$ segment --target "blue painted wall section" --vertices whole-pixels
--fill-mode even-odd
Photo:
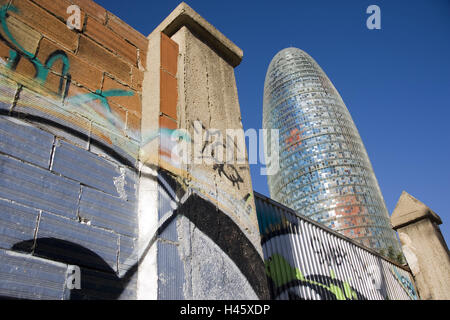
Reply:
[[[114,71],[92,68],[102,75],[99,89],[90,89],[82,86],[70,75],[82,62],[73,63],[74,52],[63,47],[53,50],[44,58],[38,58],[38,51],[30,52],[23,39],[19,39],[8,21],[12,14],[25,29],[36,27],[20,19],[27,9],[19,5],[5,5],[0,7],[0,49],[7,47],[8,57],[4,53],[0,60],[0,298],[51,299],[135,299],[137,288],[137,246],[138,228],[137,213],[139,173],[136,166],[139,152],[139,128],[130,128],[128,121],[127,99],[118,108],[117,98],[129,99],[136,98],[136,83],[121,83],[113,78],[118,87],[105,89],[103,85],[104,72],[113,77]],[[81,289],[71,289],[67,286],[68,269],[72,264],[81,268]],[[19,69],[24,61],[30,63],[35,72],[33,76],[27,78]],[[55,75],[59,75],[56,93],[49,90],[47,86]],[[47,39],[46,31],[39,30],[42,39]],[[81,89],[85,91],[70,94],[70,89]],[[120,112],[125,112],[125,117],[119,117]]]

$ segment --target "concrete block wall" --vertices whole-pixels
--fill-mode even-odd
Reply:
[[[50,299],[136,298],[138,217],[137,213],[139,173],[137,169],[140,140],[142,82],[145,69],[148,39],[91,0],[0,0],[0,18],[8,26],[0,28],[0,297],[11,298]],[[66,284],[69,264],[81,267],[81,290],[70,290]],[[72,4],[80,7],[81,30],[67,28],[66,22],[69,16],[66,9]]]
[[[203,132],[207,129],[219,130],[225,138],[227,129],[242,130],[242,125],[234,69],[242,60],[242,51],[185,3],[181,3],[149,36],[148,71],[144,75],[142,133],[143,137],[151,137],[153,128],[159,127],[159,139],[143,139],[140,163],[146,174],[141,174],[139,208],[141,248],[146,248],[148,242],[155,244],[140,264],[138,280],[138,298],[167,299],[254,299],[269,298],[257,220],[248,163],[219,164],[195,163],[192,157],[190,163],[179,162],[172,155],[174,141],[170,136],[176,131],[181,129],[189,133],[191,145],[195,135],[195,121],[200,122]],[[157,215],[147,204],[157,200]],[[212,155],[202,151],[202,156],[207,158]]]

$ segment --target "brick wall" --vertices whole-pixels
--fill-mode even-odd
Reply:
[[[0,27],[0,264],[0,297],[65,299],[74,298],[136,298],[136,259],[138,173],[136,169],[140,139],[141,105],[143,73],[145,69],[148,41],[144,36],[91,0],[0,0],[0,18],[6,22],[7,29]],[[81,266],[81,290],[69,290],[66,284],[68,264]],[[68,18],[67,7],[76,4],[81,10],[81,30],[69,29],[66,24]]]

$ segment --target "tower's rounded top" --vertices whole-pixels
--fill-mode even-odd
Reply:
[[[276,54],[272,59],[267,70],[265,81],[265,86],[270,85],[270,79],[274,77],[269,76],[272,75],[274,71],[280,70],[280,71],[284,70],[283,65],[288,64],[291,59],[296,57],[300,57],[308,60],[312,62],[315,62],[313,58],[309,54],[302,50],[298,48],[292,47],[287,48],[283,49]]]
[[[270,70],[273,66],[278,64],[284,60],[297,56],[307,57],[312,59],[306,52],[298,48],[293,47],[290,47],[283,49],[276,54],[272,59],[270,65],[269,63],[269,68]]]

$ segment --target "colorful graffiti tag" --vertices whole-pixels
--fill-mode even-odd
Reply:
[[[66,99],[69,88],[71,84],[70,65],[70,60],[67,55],[63,50],[58,50],[54,51],[49,55],[44,64],[34,54],[26,50],[13,35],[10,30],[7,23],[8,11],[19,13],[18,9],[11,5],[5,5],[0,8],[0,25],[6,38],[0,35],[0,39],[10,47],[9,56],[6,62],[6,68],[14,72],[22,58],[29,60],[32,64],[35,70],[34,80],[39,84],[44,84],[47,80],[52,67],[59,59],[62,63],[61,77],[57,94]],[[108,97],[115,97],[134,96],[133,90],[113,89],[104,91],[98,90],[91,93],[76,95],[67,99],[65,103],[75,107],[94,101],[98,100],[106,112],[106,117],[115,127],[120,120],[111,113],[111,108],[108,101]]]
[[[409,272],[346,238],[306,218],[301,217],[291,210],[260,195],[255,193],[256,208],[261,232],[266,271],[271,286],[272,298],[277,299],[289,299],[360,300],[365,299],[376,300],[387,299],[394,300],[419,299]]]
[[[336,279],[335,272],[330,268],[331,277],[320,275],[310,275],[306,276],[297,268],[291,266],[288,261],[279,254],[275,254],[265,261],[266,273],[274,283],[279,292],[279,288],[302,287],[306,287],[320,299],[343,300],[354,300],[352,299],[363,300],[367,299],[363,295],[353,289],[348,282]],[[296,299],[300,299],[297,293],[289,291],[288,295],[292,298]],[[315,280],[314,279],[320,280],[320,282]]]

